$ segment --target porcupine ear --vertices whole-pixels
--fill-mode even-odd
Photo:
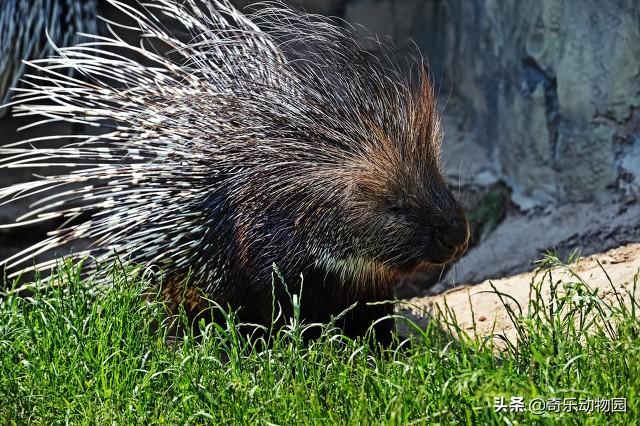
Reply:
[[[228,0],[196,1],[149,0],[134,7],[116,0],[107,0],[136,24],[126,28],[138,31],[144,41],[139,45],[130,45],[117,35],[119,24],[108,21],[110,37],[82,34],[90,41],[68,48],[53,47],[57,56],[29,61],[28,67],[39,72],[25,75],[24,84],[12,104],[15,116],[37,116],[43,119],[27,127],[58,121],[76,122],[99,128],[97,135],[49,136],[26,140],[1,148],[0,168],[26,167],[39,171],[61,166],[70,173],[46,177],[0,189],[0,201],[5,204],[31,197],[40,197],[16,223],[0,225],[4,229],[55,219],[66,221],[60,228],[51,232],[48,238],[0,262],[6,269],[22,272],[34,269],[49,269],[55,266],[55,259],[26,268],[36,257],[83,238],[96,242],[105,249],[98,252],[92,249],[76,252],[77,256],[96,254],[108,259],[115,249],[126,254],[136,247],[146,247],[145,251],[137,251],[138,258],[143,258],[153,245],[150,235],[142,234],[128,245],[118,244],[127,229],[154,212],[145,206],[151,205],[147,197],[156,196],[155,202],[167,201],[166,209],[179,209],[175,190],[146,194],[138,189],[150,184],[159,185],[144,176],[154,172],[148,165],[160,163],[170,155],[190,156],[189,150],[171,137],[170,132],[197,139],[199,129],[175,119],[182,109],[189,109],[179,101],[204,91],[220,92],[238,77],[234,73],[259,74],[264,68],[261,61],[281,62],[280,52],[270,37],[260,31],[254,23],[235,9]],[[156,14],[162,14],[189,36],[187,41],[178,39],[168,32]],[[39,148],[41,143],[71,137],[74,142],[59,148]],[[168,175],[165,179],[177,181],[179,177],[160,167],[155,172]],[[166,135],[158,125],[164,120],[171,121],[171,131]],[[184,190],[183,201],[188,202],[195,195]],[[64,69],[76,70],[75,76],[65,75]],[[164,56],[154,48],[163,45]],[[111,217],[99,213],[112,210]],[[196,178],[200,170],[194,170]]]

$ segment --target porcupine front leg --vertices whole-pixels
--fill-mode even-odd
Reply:
[[[392,333],[395,328],[393,318],[380,319],[393,314],[394,310],[393,302],[394,296],[392,283],[372,289],[362,289],[355,292],[353,287],[339,281],[337,277],[328,276],[325,272],[306,274],[302,291],[301,312],[303,318],[306,323],[317,322],[328,323],[331,319],[340,316],[345,310],[350,309],[339,318],[336,324],[346,336],[353,338],[364,337],[372,326],[376,341],[384,346],[388,346],[392,339]],[[349,309],[353,304],[357,304],[353,308]]]
[[[339,324],[346,335],[350,337],[354,337],[365,336],[368,330],[372,328],[375,335],[375,340],[383,346],[390,346],[395,323],[392,318],[384,318],[394,313],[393,302],[393,291],[391,287],[391,291],[385,292],[385,294],[378,294],[371,300],[367,297],[363,297],[356,301],[357,305],[343,317]]]

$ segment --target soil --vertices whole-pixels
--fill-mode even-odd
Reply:
[[[614,302],[617,294],[624,298],[625,304],[630,302],[635,282],[639,285],[640,263],[640,244],[635,243],[618,247],[605,252],[582,258],[566,267],[556,267],[551,269],[551,281],[539,269],[528,272],[497,279],[489,279],[475,285],[462,285],[438,295],[410,299],[403,302],[399,308],[400,313],[408,317],[423,327],[438,309],[442,311],[449,309],[455,316],[460,327],[469,335],[489,336],[499,333],[516,343],[516,332],[507,310],[493,288],[514,298],[507,302],[515,306],[515,301],[526,310],[531,295],[530,291],[532,284],[541,282],[542,297],[547,301],[551,295],[550,282],[576,282],[578,277],[607,302]],[[398,326],[401,335],[409,335],[409,329],[399,321]]]

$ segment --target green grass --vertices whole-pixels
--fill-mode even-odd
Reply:
[[[490,339],[468,339],[447,313],[399,348],[378,351],[359,341],[349,340],[328,327],[322,338],[304,344],[302,336],[307,327],[296,322],[270,336],[269,348],[248,341],[236,331],[232,314],[227,325],[201,325],[201,338],[168,339],[166,327],[154,327],[166,318],[162,304],[141,299],[147,287],[139,269],[124,272],[115,266],[107,287],[96,287],[94,282],[79,279],[78,269],[68,263],[59,269],[50,291],[37,291],[30,297],[19,297],[10,293],[0,296],[0,424],[402,424],[636,424],[640,406],[640,348],[637,304],[605,303],[580,280],[557,285],[551,304],[535,297],[530,306],[518,307],[505,296],[522,342],[508,351],[497,352]],[[628,413],[496,412],[493,399],[503,397],[508,405],[511,396],[524,397],[525,405],[533,398],[568,398],[587,399],[626,397]],[[541,267],[554,266],[556,260],[547,258]],[[540,279],[552,279],[547,271]]]

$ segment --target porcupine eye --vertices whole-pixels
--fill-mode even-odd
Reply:
[[[388,211],[394,216],[399,217],[407,216],[408,204],[405,200],[399,199],[401,200],[395,200],[391,201],[388,207]]]

